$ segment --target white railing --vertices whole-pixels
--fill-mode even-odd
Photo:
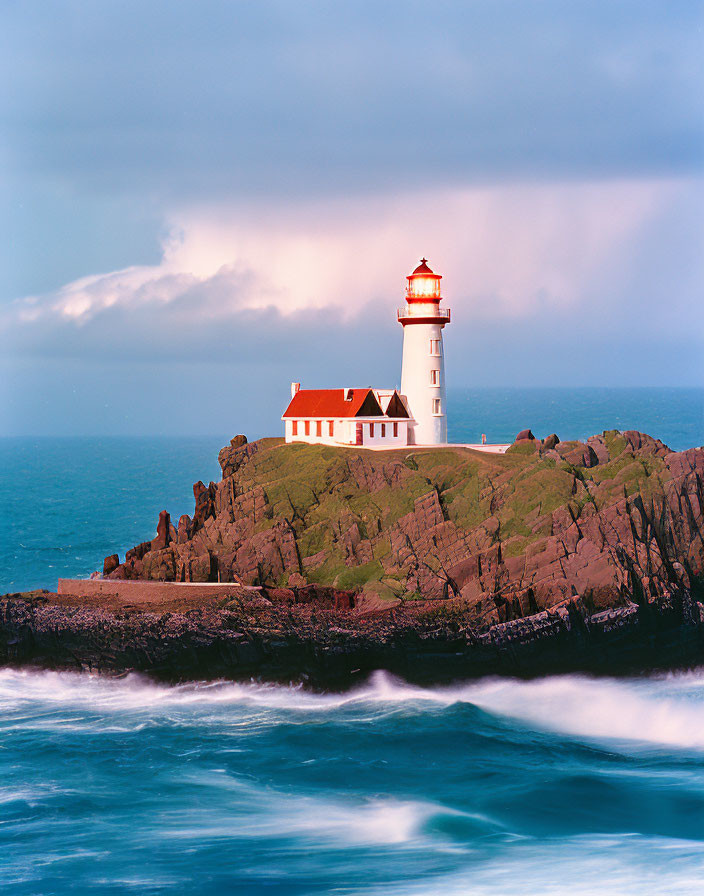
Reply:
[[[451,310],[448,308],[439,308],[431,311],[423,310],[425,311],[417,310],[407,306],[406,308],[397,308],[397,320],[406,319],[417,317],[420,318],[439,318],[449,322],[451,318]]]

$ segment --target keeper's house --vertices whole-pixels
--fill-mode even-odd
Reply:
[[[298,383],[292,383],[290,404],[283,415],[286,442],[300,441],[336,445],[361,445],[369,447],[399,447],[409,445],[437,445],[447,443],[447,428],[444,353],[442,330],[450,321],[450,310],[441,307],[440,275],[433,272],[423,257],[419,266],[407,277],[406,306],[397,310],[397,318],[404,331],[401,382],[401,391],[364,388],[301,390]]]
[[[369,447],[385,447],[389,448],[406,446],[409,441],[409,428],[414,422],[397,390],[376,390],[371,388],[301,389],[299,383],[291,383],[291,400],[282,417],[285,424],[285,439],[287,443],[298,441],[334,445],[363,445]]]

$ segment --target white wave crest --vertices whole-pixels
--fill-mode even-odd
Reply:
[[[498,679],[482,681],[462,689],[463,695],[475,705],[493,713],[508,716],[546,729],[581,737],[600,740],[631,741],[685,748],[704,749],[704,675],[700,672],[666,678],[626,679],[599,679],[577,676],[561,676],[525,681]]]
[[[432,877],[413,882],[394,883],[364,889],[365,896],[491,896],[524,896],[529,893],[544,896],[593,896],[598,893],[602,896],[658,896],[665,893],[675,893],[679,896],[699,896],[702,892],[702,868],[704,849],[700,843],[666,838],[643,837],[638,835],[622,836],[584,835],[551,842],[515,841],[508,852],[502,851],[499,857],[472,865],[471,869]]]
[[[429,802],[389,798],[337,800],[291,795],[281,791],[253,788],[250,794],[238,793],[238,798],[246,799],[247,813],[238,817],[230,811],[219,814],[210,807],[201,812],[191,809],[185,821],[182,812],[164,813],[158,819],[158,834],[159,838],[199,842],[236,837],[247,840],[266,840],[295,837],[297,841],[332,847],[374,845],[400,846],[429,841],[422,828],[432,819],[460,813]]]
[[[513,718],[539,728],[588,739],[638,742],[704,750],[704,671],[654,678],[632,679],[599,679],[581,676],[556,676],[527,681],[504,678],[486,679],[449,687],[423,688],[410,685],[383,672],[376,672],[366,684],[346,693],[316,694],[295,686],[224,682],[163,685],[133,674],[118,678],[76,673],[0,669],[0,714],[20,726],[25,715],[29,723],[36,724],[36,708],[54,710],[43,722],[55,726],[61,722],[55,711],[60,708],[68,726],[77,716],[68,710],[88,710],[102,714],[133,713],[141,717],[132,721],[130,729],[143,722],[145,714],[156,721],[180,711],[209,712],[240,707],[243,726],[255,717],[262,722],[273,722],[300,713],[326,713],[352,708],[369,719],[398,711],[423,713],[428,706],[449,707],[458,704],[472,704],[491,714]],[[238,714],[227,711],[228,720],[235,724]]]

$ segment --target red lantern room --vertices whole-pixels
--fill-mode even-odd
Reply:
[[[441,298],[440,287],[440,281],[443,276],[433,272],[428,265],[426,258],[422,258],[419,266],[414,270],[412,274],[407,276],[408,284],[406,295],[407,302],[439,302]]]

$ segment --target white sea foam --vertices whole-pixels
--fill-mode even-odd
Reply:
[[[665,893],[675,893],[679,896],[701,896],[704,865],[704,848],[701,843],[634,835],[617,837],[585,835],[551,842],[526,840],[515,842],[509,851],[502,850],[499,857],[473,863],[470,869],[409,882],[386,884],[382,888],[364,887],[365,896],[514,896],[538,895],[543,896],[595,896],[658,896]]]
[[[635,741],[684,748],[704,749],[704,674],[693,673],[679,677],[635,680],[601,679],[573,676],[552,677],[527,681],[501,679],[479,682],[462,689],[462,694],[475,705],[493,713],[509,716],[547,729],[598,740]]]
[[[246,803],[249,811],[238,818],[231,812],[224,812],[221,817],[209,807],[200,812],[191,810],[184,820],[183,813],[163,814],[158,818],[159,836],[169,839],[198,841],[236,838],[258,840],[296,837],[296,841],[334,846],[395,845],[409,844],[422,838],[422,827],[432,818],[455,813],[440,806],[420,801],[383,798],[344,802],[320,798],[293,796],[277,791],[265,792],[257,789],[253,801]]]
[[[107,716],[116,713],[136,714],[125,730],[187,712],[214,713],[232,725],[270,724],[279,721],[295,721],[298,714],[328,713],[343,709],[369,718],[395,712],[425,712],[426,708],[470,704],[492,714],[516,719],[532,726],[584,738],[704,749],[704,671],[645,679],[614,679],[577,676],[556,676],[526,681],[504,678],[486,679],[450,687],[424,688],[411,685],[377,671],[365,685],[343,694],[315,694],[300,687],[226,682],[161,685],[134,674],[119,678],[74,673],[1,669],[0,674],[0,710],[5,725],[40,727],[82,726],[81,711],[87,710]],[[105,725],[124,725],[124,719],[104,718]]]
[[[18,802],[30,804],[36,804],[43,795],[39,790],[34,790],[26,789],[18,790],[0,786],[0,805]]]
[[[384,796],[366,796],[350,793],[344,797],[334,797],[328,792],[318,795],[302,794],[267,786],[222,770],[179,773],[179,782],[205,792],[212,791],[213,797],[189,808],[189,812],[168,809],[153,817],[159,837],[195,841],[237,838],[258,840],[295,837],[297,841],[323,846],[381,846],[426,845],[442,846],[442,835],[428,829],[429,824],[449,819],[461,821],[483,831],[503,829],[501,825],[483,814],[467,812],[429,800]]]

